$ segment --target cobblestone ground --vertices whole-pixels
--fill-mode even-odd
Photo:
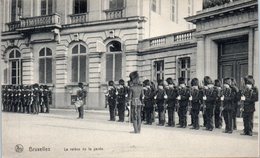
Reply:
[[[2,132],[3,158],[55,158],[66,157],[70,158],[115,157],[127,157],[131,158],[138,157],[225,157],[256,157],[258,154],[258,123],[255,123],[254,132],[254,136],[241,136],[240,134],[243,128],[241,119],[238,119],[238,130],[231,134],[222,133],[223,129],[215,129],[211,132],[202,129],[196,130],[157,126],[155,122],[152,126],[146,125],[142,125],[142,129],[141,134],[136,134],[132,133],[133,130],[132,125],[126,122],[122,123],[108,121],[108,112],[101,112],[89,111],[85,113],[85,118],[81,120],[76,119],[77,113],[72,110],[53,110],[48,114],[41,114],[37,115],[10,113],[2,113]],[[23,151],[19,150],[23,147]],[[38,151],[40,147],[42,151]]]

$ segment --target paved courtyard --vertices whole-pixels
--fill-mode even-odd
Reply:
[[[215,129],[211,132],[201,129],[197,131],[188,128],[184,129],[177,128],[156,126],[156,125],[149,126],[143,124],[141,134],[136,134],[132,133],[133,130],[132,125],[126,122],[122,123],[108,121],[108,113],[101,111],[87,111],[83,120],[76,119],[77,113],[72,110],[52,110],[50,114],[41,114],[37,115],[10,113],[2,113],[2,130],[3,158],[55,158],[66,157],[70,158],[103,157],[130,157],[128,158],[138,157],[217,157],[221,156],[226,157],[256,157],[258,154],[258,123],[255,123],[254,132],[254,136],[241,136],[240,134],[243,128],[241,119],[238,119],[238,130],[231,134],[222,133],[223,129]]]

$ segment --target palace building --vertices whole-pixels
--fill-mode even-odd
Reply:
[[[107,81],[112,80],[116,82],[120,79],[129,80],[128,76],[131,71],[138,70],[142,80],[149,79],[155,82],[159,79],[165,79],[169,77],[176,79],[181,76],[185,78],[187,82],[194,77],[201,79],[207,74],[214,79],[226,77],[234,77],[240,86],[242,77],[250,73],[258,81],[259,62],[258,47],[258,7],[257,0],[216,1],[202,0],[93,0],[3,0],[1,6],[2,21],[1,25],[2,31],[1,40],[1,84],[32,84],[37,83],[46,84],[53,90],[52,101],[52,107],[59,108],[74,108],[73,103],[75,99],[75,91],[78,82],[83,82],[87,89],[88,95],[86,105],[87,109],[101,109],[105,107],[104,91],[107,87]]]

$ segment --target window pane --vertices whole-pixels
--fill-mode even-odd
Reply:
[[[80,9],[79,13],[86,13],[87,11],[87,0],[80,0]]]
[[[78,82],[78,56],[73,56],[72,59],[72,82]]]
[[[45,56],[45,48],[44,48],[40,50],[39,55],[40,56]]]
[[[41,15],[46,15],[46,0],[41,0]]]
[[[72,50],[72,54],[78,54],[78,45],[74,46]]]
[[[54,0],[48,0],[48,15],[52,14],[53,12],[53,6],[52,1]]]
[[[117,8],[123,8],[124,6],[124,0],[117,0],[118,4],[117,3]]]
[[[181,67],[182,69],[186,68],[185,63],[186,63],[184,58],[183,60],[182,58],[181,63]]]
[[[80,56],[80,81],[78,82],[86,82],[86,56]]]
[[[20,52],[18,51],[16,51],[16,58],[20,58],[21,56]]]
[[[120,78],[121,80],[122,76],[122,53],[118,54],[115,54],[115,81],[119,81]]]
[[[11,51],[10,55],[9,53],[9,58],[14,58],[14,51]]]
[[[109,0],[109,9],[112,9],[110,10],[115,9],[116,9],[116,0]]]
[[[52,83],[52,58],[46,58],[46,83]]]
[[[39,59],[39,83],[45,83],[45,59]]]
[[[107,54],[106,57],[106,81],[114,80],[113,79],[113,54]]]
[[[80,53],[86,53],[86,47],[82,45],[80,45]]]
[[[80,5],[79,0],[75,0],[74,5],[74,13],[77,14],[79,13],[79,7]]]
[[[47,48],[46,49],[46,56],[52,56],[52,52],[51,49]]]
[[[190,68],[190,58],[188,58],[187,61],[187,68]]]
[[[16,21],[16,0],[12,0],[11,9],[11,19],[12,23],[14,21]]]

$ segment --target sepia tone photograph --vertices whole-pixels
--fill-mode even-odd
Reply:
[[[1,126],[1,157],[6,158],[136,158],[213,157],[259,157],[259,73],[259,61],[258,0],[252,0],[0,0],[0,84]]]

